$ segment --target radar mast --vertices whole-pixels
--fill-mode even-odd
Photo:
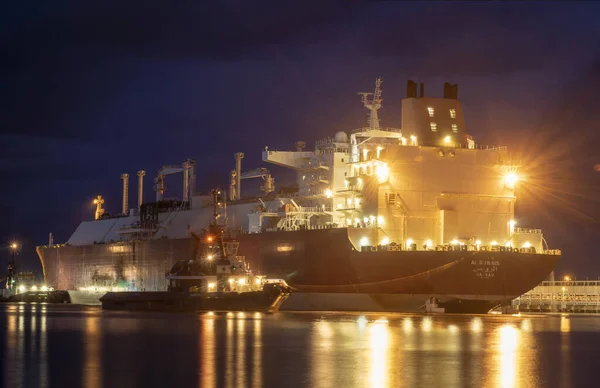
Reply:
[[[381,85],[382,81],[379,76],[376,80],[376,85],[374,93],[366,92],[359,92],[358,94],[362,96],[362,100],[364,107],[370,110],[368,124],[369,122],[369,130],[375,130],[379,129],[379,120],[377,111],[381,108],[382,98],[381,99],[382,92]],[[369,100],[369,96],[372,96],[371,100]]]

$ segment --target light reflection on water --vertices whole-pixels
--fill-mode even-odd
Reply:
[[[579,348],[600,342],[600,317],[554,316],[466,316],[380,314],[243,313],[153,314],[104,312],[97,309],[44,305],[0,305],[0,386],[83,386],[93,388],[116,386],[144,386],[259,387],[279,386],[294,387],[395,387],[432,386],[523,387],[574,386],[577,379],[585,379],[585,373],[574,373]],[[600,359],[600,348],[587,346],[586,358]],[[595,370],[590,370],[590,377],[595,379]]]

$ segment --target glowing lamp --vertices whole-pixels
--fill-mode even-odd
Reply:
[[[376,173],[379,183],[383,183],[387,181],[389,177],[389,169],[387,165],[386,164],[382,164],[384,165],[379,166]]]
[[[432,248],[433,245],[432,240],[428,240],[430,239],[426,240],[425,244],[427,248]]]
[[[325,194],[326,198],[332,198],[333,196],[333,191],[329,188],[325,190]]]
[[[255,280],[255,284],[258,285],[262,284],[261,283],[261,279],[259,278],[258,278]]]
[[[212,283],[208,283],[208,289],[214,289],[216,286],[216,284],[211,282]]]
[[[495,246],[499,244],[495,241],[493,241],[489,244],[493,246]]]
[[[44,285],[42,286],[41,287],[41,291],[46,292],[44,291],[48,291],[48,287]]]
[[[530,248],[531,246],[532,245],[528,242],[526,242],[523,244],[523,248]]]
[[[505,185],[510,188],[514,188],[519,179],[519,178],[517,174],[513,172],[510,172],[506,174],[504,178]]]
[[[413,242],[413,240],[409,238],[408,240],[407,238],[406,245],[409,249],[412,246]]]
[[[452,139],[451,140],[451,136],[445,136],[444,141],[445,144],[450,144]]]
[[[242,286],[246,284],[246,280],[245,278],[241,278],[239,279],[238,280],[238,284]]]
[[[213,255],[211,254],[210,253],[207,257],[207,261],[208,259],[209,261],[213,259]]]
[[[390,242],[389,236],[388,238],[387,236],[382,239],[380,244],[383,245],[388,245]]]
[[[455,239],[451,241],[452,246],[453,245],[456,245],[460,242],[456,239]]]
[[[367,237],[362,237],[360,240],[360,245],[363,246],[367,246],[369,243],[369,241]]]

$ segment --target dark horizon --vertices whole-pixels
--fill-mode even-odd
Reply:
[[[130,207],[136,203],[136,170],[146,169],[145,200],[153,199],[152,178],[161,165],[181,163],[189,157],[197,160],[197,190],[226,185],[235,152],[244,151],[243,170],[266,166],[276,175],[276,188],[285,184],[282,169],[260,163],[260,153],[263,148],[293,149],[296,140],[304,140],[311,149],[315,140],[364,125],[367,113],[355,92],[372,90],[376,76],[383,77],[382,125],[400,128],[400,104],[408,78],[425,84],[425,95],[441,96],[444,81],[458,84],[468,130],[479,144],[506,145],[522,159],[527,179],[519,190],[516,211],[519,226],[541,228],[550,246],[564,251],[555,273],[595,279],[600,276],[599,255],[600,173],[593,170],[600,161],[598,148],[600,117],[596,104],[600,99],[600,23],[596,19],[600,3],[465,3],[343,2],[331,2],[315,7],[302,3],[284,4],[264,0],[252,6],[240,1],[209,4],[163,6],[151,0],[142,7],[105,3],[72,4],[60,2],[33,7],[18,3],[0,17],[7,60],[0,65],[4,84],[2,100],[2,168],[5,182],[0,208],[6,220],[0,229],[0,278],[6,269],[9,242],[17,239],[23,246],[18,258],[22,268],[42,272],[34,246],[47,244],[50,231],[56,244],[65,242],[81,221],[94,219],[93,197],[102,193],[108,213],[121,210],[121,173],[130,173]]]

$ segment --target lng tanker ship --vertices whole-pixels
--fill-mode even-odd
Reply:
[[[382,105],[381,79],[377,79],[374,93],[361,93],[363,106],[369,110],[368,126],[317,141],[313,150],[306,150],[306,143],[298,140],[294,151],[262,150],[262,161],[295,170],[297,177],[295,188],[276,192],[270,171],[262,167],[242,173],[243,153],[235,153],[235,169],[230,172],[231,185],[216,200],[230,228],[237,231],[238,251],[255,270],[267,276],[284,279],[295,291],[281,309],[327,310],[416,311],[433,307],[449,312],[486,312],[499,305],[506,305],[544,280],[552,271],[560,257],[560,251],[549,249],[540,229],[517,228],[514,215],[515,193],[521,182],[519,163],[504,147],[480,146],[467,134],[456,85],[445,84],[442,98],[424,97],[424,85],[409,81],[402,104],[401,129],[380,127],[378,112]],[[222,253],[198,249],[214,208],[213,196],[196,194],[193,159],[178,166],[162,166],[155,179],[156,202],[143,202],[144,171],[138,171],[138,208],[128,209],[129,176],[123,173],[123,213],[111,217],[104,212],[102,196],[96,197],[96,219],[82,222],[66,243],[37,247],[47,285],[63,290],[165,290],[165,274],[179,260],[211,261]],[[166,175],[183,174],[183,198],[164,200]],[[262,197],[241,197],[241,181],[253,178],[263,179]]]

